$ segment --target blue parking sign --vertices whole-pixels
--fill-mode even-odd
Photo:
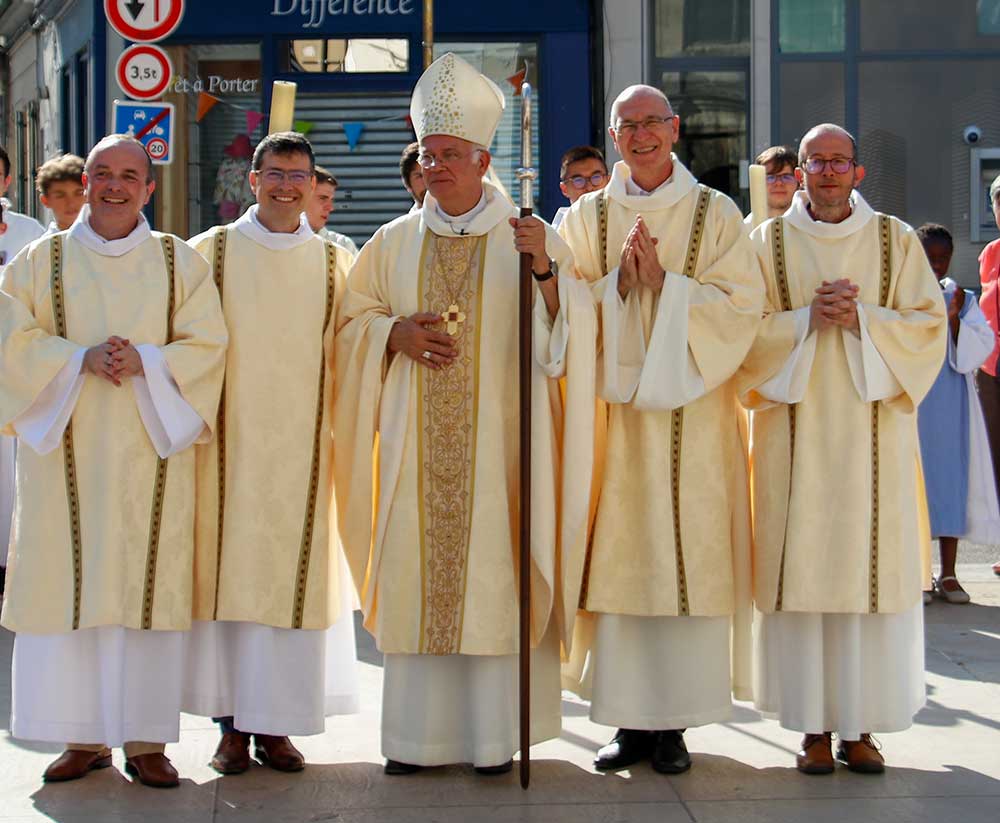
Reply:
[[[174,105],[167,103],[143,103],[114,100],[114,118],[115,132],[133,136],[145,146],[154,164],[167,165],[172,161],[172,145],[174,114]]]

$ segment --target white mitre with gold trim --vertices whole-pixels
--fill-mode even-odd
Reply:
[[[450,51],[432,63],[424,72],[416,84],[411,100],[410,115],[418,142],[429,135],[445,135],[457,137],[485,147],[490,146],[505,108],[503,92],[496,84],[480,73],[467,62]]]

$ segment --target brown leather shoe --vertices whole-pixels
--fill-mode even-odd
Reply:
[[[75,780],[86,776],[90,771],[110,767],[112,763],[111,749],[105,748],[98,752],[68,749],[47,767],[43,775],[43,782],[61,782]]]
[[[833,773],[835,765],[831,749],[832,736],[830,732],[820,734],[806,734],[802,740],[800,752],[796,755],[796,767],[800,772],[811,775],[828,774]]]
[[[179,786],[179,776],[167,757],[161,752],[133,756],[126,759],[125,769],[128,774],[136,778],[144,785],[156,788],[167,788]]]
[[[837,752],[837,759],[846,764],[848,769],[854,772],[866,774],[880,774],[884,772],[884,759],[880,753],[878,747],[870,734],[862,733],[859,741],[849,741],[841,739]]]
[[[305,766],[304,756],[291,743],[287,736],[277,736],[254,734],[256,760],[276,770],[286,772],[295,772],[303,770]]]
[[[223,734],[210,764],[213,769],[224,775],[232,775],[244,773],[249,769],[250,763],[249,745],[251,736],[240,732],[230,732]]]

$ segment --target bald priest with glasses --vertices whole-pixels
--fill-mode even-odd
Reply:
[[[855,772],[880,773],[885,763],[872,733],[907,729],[925,700],[921,550],[930,538],[921,521],[916,409],[936,378],[946,352],[946,306],[915,231],[898,219],[875,212],[856,189],[864,177],[853,137],[839,126],[824,124],[812,128],[800,142],[798,178],[805,184],[784,216],[764,223],[750,234],[768,287],[763,326],[738,377],[741,400],[753,413],[755,601],[762,616],[755,632],[755,701],[759,709],[775,714],[784,727],[805,733],[796,767],[808,775],[833,772],[832,733],[839,736],[837,758]]]

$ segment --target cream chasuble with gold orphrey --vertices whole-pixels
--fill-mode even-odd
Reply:
[[[450,224],[435,215],[436,204],[430,195],[422,210],[384,225],[362,250],[350,275],[336,343],[337,383],[334,444],[340,532],[365,612],[365,625],[387,654],[511,655],[517,650],[517,605],[516,532],[518,499],[517,304],[518,257],[513,247],[512,205],[485,183],[485,205],[466,225]],[[565,417],[558,385],[537,362],[533,381],[532,636],[537,644],[553,619],[565,643],[572,626],[584,554],[587,492],[590,480],[592,417]],[[440,370],[427,369],[403,354],[387,355],[386,343],[395,319],[427,311],[443,316],[439,328],[457,336],[460,354],[452,365]],[[568,348],[568,391],[593,397],[593,305],[585,289],[569,280],[559,287],[582,327],[591,322],[590,342]],[[549,229],[548,253],[568,271],[573,266],[564,243]],[[547,332],[535,322],[540,348],[549,345]],[[572,473],[560,472],[561,458],[571,453]]]
[[[857,191],[852,196],[852,215],[837,225],[814,221],[807,212],[805,194],[799,192],[785,216],[765,223],[751,235],[767,284],[766,318],[738,378],[743,402],[753,413],[753,495],[755,519],[755,601],[760,611],[866,614],[902,613],[919,602],[921,587],[921,552],[927,537],[921,514],[916,408],[938,375],[946,350],[946,312],[940,290],[915,232],[898,219],[876,214]],[[860,336],[839,328],[809,332],[809,306],[820,283],[846,277],[860,287],[858,302]]]
[[[78,222],[70,232],[43,239],[15,259],[4,271],[0,298],[0,421],[9,435],[34,405],[48,402],[43,394],[71,361],[114,334],[129,339],[143,357],[146,379],[134,378],[118,387],[96,376],[80,374],[76,381],[78,396],[64,406],[73,416],[52,425],[61,435],[43,455],[28,446],[18,450],[18,499],[3,625],[16,632],[50,634],[101,626],[162,630],[188,629],[191,623],[195,457],[193,449],[159,455],[153,442],[172,440],[169,415],[153,423],[140,402],[138,385],[153,387],[153,363],[144,350],[157,360],[188,413],[195,412],[205,440],[214,426],[228,336],[208,264],[178,239],[149,231],[143,220],[129,240],[105,241],[110,246],[132,243],[121,255],[99,253],[78,240],[80,230],[92,231]]]
[[[188,241],[212,266],[231,336],[216,439],[197,449],[198,512],[196,530],[195,619],[250,622],[290,629],[327,629],[341,614],[339,578],[340,559],[332,511],[332,452],[333,344],[335,317],[351,259],[348,251],[318,236],[267,234],[275,241],[268,246],[253,239],[253,231],[264,233],[251,211],[234,224],[210,230]]]
[[[572,249],[579,274],[593,285],[602,324],[597,389],[609,405],[607,450],[581,608],[594,612],[642,616],[731,616],[739,604],[749,605],[750,531],[744,441],[732,377],[750,346],[760,321],[764,287],[737,207],[723,195],[700,185],[676,157],[670,180],[650,195],[633,195],[627,165],[616,163],[607,189],[582,196],[566,214],[559,231]],[[667,274],[660,294],[641,286],[632,289],[624,301],[618,296],[618,263],[624,239],[640,213],[657,242],[658,257]]]

